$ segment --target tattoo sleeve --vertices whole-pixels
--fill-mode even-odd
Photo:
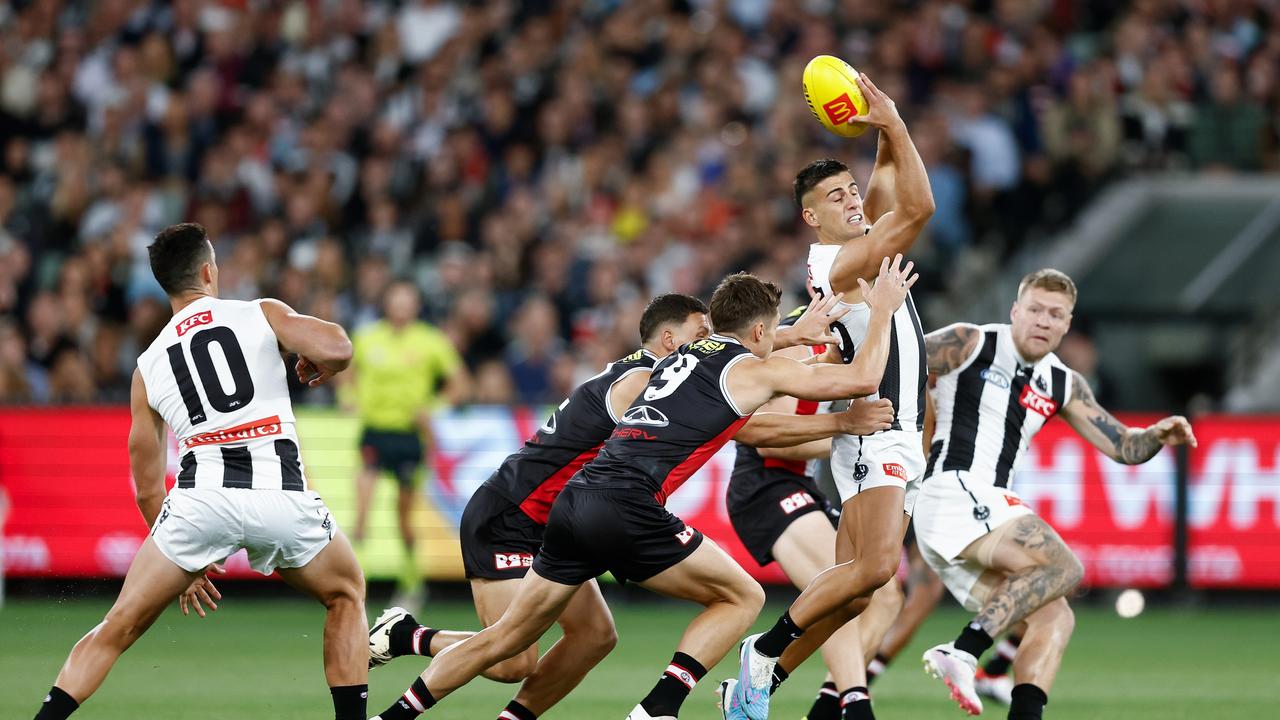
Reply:
[[[928,371],[935,374],[945,374],[959,367],[974,349],[980,334],[978,328],[968,325],[954,325],[929,334],[925,338],[925,343]]]
[[[1151,430],[1139,430],[1128,428],[1098,404],[1086,380],[1078,372],[1074,374],[1072,400],[1080,402],[1089,423],[1099,431],[1112,450],[1108,454],[1117,461],[1126,464],[1141,464],[1151,459],[1160,450],[1163,445]]]
[[[1036,562],[1023,570],[1008,575],[992,589],[975,620],[992,637],[998,636],[1039,608],[1072,591],[1083,578],[1083,568],[1080,562],[1043,520],[1033,516],[1025,516],[1017,521],[1008,539],[1019,547],[1020,551]]]

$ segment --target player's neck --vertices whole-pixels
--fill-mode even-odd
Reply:
[[[642,349],[650,353],[660,360],[670,354],[674,350],[668,350],[660,343],[642,344]]]
[[[831,236],[819,229],[815,229],[815,235],[817,240],[817,244],[828,245],[842,245],[848,242],[849,238],[843,238]]]
[[[171,296],[170,299],[172,311],[175,315],[190,304],[205,298],[213,297],[212,294],[203,290],[187,292],[180,296]]]
[[[1034,365],[1040,362],[1046,355],[1033,356],[1025,352],[1016,341],[1013,343],[1015,356],[1015,360],[1022,365]]]

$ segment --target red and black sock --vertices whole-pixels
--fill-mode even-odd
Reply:
[[[699,681],[707,672],[705,667],[686,653],[676,652],[664,673],[652,690],[640,703],[646,712],[652,716],[678,716],[681,705]]]
[[[841,720],[875,720],[867,687],[855,687],[841,693],[840,703],[841,709]]]
[[[819,692],[806,716],[806,720],[840,720],[840,694],[833,682],[825,682],[821,687]]]
[[[432,697],[420,676],[413,683],[395,703],[378,715],[379,720],[413,720],[435,704],[436,700]]]
[[[392,656],[397,657],[409,655],[431,656],[430,647],[431,640],[439,630],[420,625],[411,615],[407,615],[391,627],[389,638],[389,648]]]
[[[499,715],[497,720],[536,720],[537,716],[530,710],[517,701],[513,699],[507,705]]]
[[[984,672],[989,676],[995,677],[1007,674],[1015,657],[1022,637],[1015,635],[1010,635],[996,645],[996,653],[983,667]]]
[[[892,658],[882,653],[878,653],[869,664],[866,671],[868,686],[880,675],[886,670]]]
[[[65,720],[80,706],[69,694],[54,685],[47,695],[41,708],[33,720]]]

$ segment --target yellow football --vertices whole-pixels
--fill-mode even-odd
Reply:
[[[857,71],[843,60],[829,55],[821,55],[812,59],[807,65],[803,74],[803,84],[805,99],[815,118],[828,130],[843,137],[857,137],[866,131],[867,125],[856,124],[850,125],[847,121],[853,116],[866,114],[868,105],[856,81]]]

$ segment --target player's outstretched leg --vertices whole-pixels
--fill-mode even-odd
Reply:
[[[182,569],[162,554],[151,537],[147,537],[130,566],[117,600],[102,622],[77,642],[63,666],[35,720],[64,720],[97,690],[116,661],[155,621],[167,605],[186,589],[199,574]]]
[[[982,705],[974,687],[978,658],[994,644],[993,639],[1036,611],[1059,599],[1075,588],[1083,577],[1083,566],[1053,529],[1036,515],[1021,515],[971,543],[959,556],[989,569],[973,587],[961,590],[982,603],[978,613],[953,642],[936,646],[926,652],[923,659],[928,672],[946,683],[953,698],[967,712],[975,715],[981,712]]]
[[[368,670],[367,627],[364,602],[365,579],[346,535],[338,531],[333,538],[312,560],[302,567],[277,569],[284,581],[318,600],[326,609],[323,642],[323,658],[325,673],[335,709],[335,720],[353,720],[366,717],[368,690],[367,678]]]
[[[433,662],[399,699],[375,718],[379,720],[411,720],[432,707],[445,696],[481,674],[486,668],[519,654],[535,642],[561,615],[580,586],[563,584],[541,577],[535,570],[528,573],[522,581],[509,609],[499,621],[463,641],[450,646],[438,654]]]
[[[941,580],[922,558],[916,543],[908,543],[908,571],[905,602],[887,630],[876,654],[869,664],[867,671],[869,683],[885,670],[901,650],[907,646],[920,626],[937,605],[946,591]]]
[[[708,669],[720,661],[755,620],[764,601],[763,588],[709,538],[705,538],[695,551],[675,565],[640,583],[645,588],[669,597],[693,601],[704,606],[704,610],[696,616],[686,629],[669,664],[653,689],[628,716],[628,720],[663,720],[677,717],[682,703]]]

